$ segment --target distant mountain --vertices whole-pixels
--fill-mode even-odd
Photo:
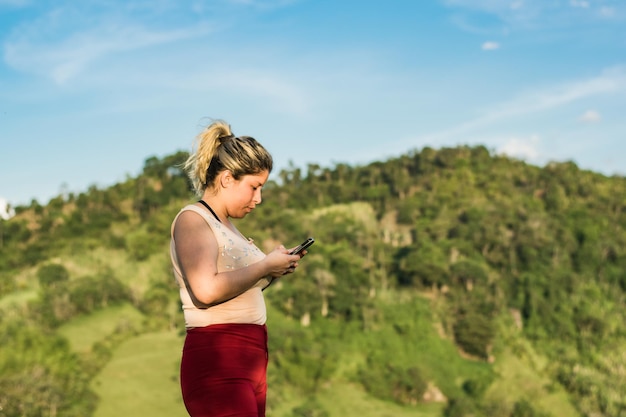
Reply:
[[[272,416],[376,417],[381,415],[439,417],[544,417],[623,416],[626,409],[626,335],[623,324],[626,320],[626,178],[581,170],[573,162],[552,162],[543,168],[491,153],[484,146],[417,150],[399,157],[362,166],[342,165],[284,169],[263,187],[263,204],[236,226],[262,249],[271,251],[279,242],[294,246],[306,236],[315,236],[316,243],[294,276],[279,280],[265,294],[271,328],[268,409]],[[179,415],[182,406],[177,385],[178,362],[184,333],[178,291],[171,274],[168,252],[171,221],[183,206],[195,200],[181,166],[189,154],[181,152],[163,158],[149,157],[140,175],[102,190],[94,186],[82,193],[56,196],[46,204],[17,207],[15,217],[0,223],[0,406],[4,416],[56,414],[66,416]],[[165,402],[155,413],[152,400],[138,413],[136,396],[121,399],[119,393],[133,393],[142,390]],[[134,369],[151,370],[159,361],[160,376],[109,370],[127,366],[132,351]],[[165,352],[165,363],[154,359]],[[9,211],[4,200],[0,210]]]

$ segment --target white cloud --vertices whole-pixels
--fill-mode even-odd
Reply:
[[[498,42],[488,41],[482,44],[482,49],[485,50],[495,50],[499,49],[500,45]]]
[[[13,7],[23,7],[27,6],[30,2],[30,0],[0,0],[0,7],[4,6]]]
[[[138,24],[125,24],[108,22],[105,17],[101,22],[94,22],[86,28],[76,28],[66,36],[59,39],[55,36],[61,23],[78,19],[67,12],[59,11],[16,31],[4,44],[4,59],[10,67],[26,72],[33,72],[50,78],[61,85],[79,74],[100,58],[119,52],[135,50],[155,45],[164,44],[184,39],[194,38],[205,34],[211,29],[204,23],[183,29],[158,31],[145,28]]]
[[[522,114],[558,107],[586,97],[602,94],[620,93],[626,90],[626,68],[622,67],[614,67],[606,70],[596,77],[575,82],[562,84],[549,89],[536,91],[520,96],[513,100],[498,107],[496,111],[491,114],[491,117]]]
[[[443,0],[444,4],[449,7],[465,7],[465,8],[481,10],[488,12],[497,13],[512,9],[513,10],[520,9],[527,6],[527,2],[521,0],[517,0],[508,2],[500,0]]]
[[[528,139],[512,138],[508,139],[506,143],[498,148],[497,153],[521,159],[532,161],[536,161],[539,157],[540,153],[538,149],[540,141],[538,135],[533,135]]]
[[[246,6],[253,6],[259,8],[277,8],[287,6],[295,2],[297,0],[228,0],[231,4]]]
[[[549,1],[543,0],[516,0],[512,1],[494,0],[441,0],[443,4],[454,11],[456,15],[465,15],[471,18],[472,12],[477,11],[495,16],[509,30],[523,30],[536,31],[548,29],[557,26],[579,30],[580,23],[591,21],[600,18],[614,18],[623,16],[626,12],[626,3],[622,0],[609,2],[604,0],[604,6],[596,3],[602,3],[589,0]],[[465,22],[463,18],[456,17],[454,21]],[[586,12],[572,13],[572,9],[577,9]],[[586,11],[595,11],[590,14]]]
[[[303,85],[279,74],[269,73],[258,70],[234,70],[227,72],[206,73],[187,81],[192,81],[196,85],[187,85],[187,88],[197,88],[199,84],[206,88],[216,90],[229,90],[230,94],[239,93],[243,96],[256,97],[262,100],[265,106],[294,115],[304,116],[308,115],[310,110],[309,95]]]
[[[429,136],[440,138],[454,136],[464,133],[508,119],[558,108],[578,100],[597,95],[618,93],[626,91],[626,67],[614,67],[606,70],[596,77],[575,82],[557,85],[553,87],[540,90],[531,91],[513,98],[507,102],[496,104],[491,110],[472,120]]]
[[[600,8],[600,12],[599,13],[601,17],[606,18],[611,18],[615,16],[616,16],[616,12],[614,8],[606,6],[604,6]]]
[[[513,1],[491,0],[442,0],[445,5],[451,8],[458,8],[477,11],[494,15],[498,17],[504,23],[515,26],[521,24],[525,26],[527,22],[536,19],[543,13],[546,8],[550,9],[554,7],[545,4],[547,2],[534,0],[517,0]]]
[[[570,0],[570,5],[573,7],[584,8],[588,8],[589,6],[589,2],[584,0]]]
[[[593,123],[601,121],[601,117],[600,113],[594,110],[588,110],[579,117],[579,120],[583,122],[589,123]]]
[[[475,118],[429,134],[424,135],[416,139],[423,143],[440,144],[463,137],[473,136],[479,141],[497,144],[495,148],[509,155],[530,158],[536,163],[545,156],[538,153],[539,137],[535,136],[525,140],[515,137],[508,139],[506,144],[498,147],[499,139],[486,139],[483,133],[505,122],[509,124],[535,115],[539,117],[549,114],[553,110],[557,110],[573,102],[593,96],[626,92],[626,67],[615,67],[603,71],[601,75],[593,78],[532,91],[513,97],[508,101],[497,103]],[[482,136],[479,140],[477,134]]]

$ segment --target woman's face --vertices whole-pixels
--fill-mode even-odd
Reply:
[[[234,218],[243,218],[255,208],[262,201],[261,192],[263,186],[266,182],[269,176],[269,171],[264,171],[260,173],[252,175],[246,175],[237,180],[233,179],[231,185],[224,190],[227,194],[227,204],[228,216]]]

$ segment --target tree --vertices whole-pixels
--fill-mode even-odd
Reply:
[[[70,289],[70,300],[79,313],[89,313],[97,309],[127,301],[131,301],[131,295],[130,291],[123,283],[113,276],[111,272],[107,271],[97,276],[87,276],[74,280]]]
[[[403,368],[389,363],[383,363],[368,358],[367,362],[359,371],[359,379],[361,383],[369,393],[379,398],[386,400],[391,400],[400,404],[409,405],[415,405],[421,402],[428,385],[418,368],[414,367]]]
[[[474,312],[469,312],[460,316],[455,323],[453,327],[454,335],[456,341],[465,352],[486,360],[489,356],[491,343],[495,334],[492,320],[488,317],[482,314],[477,314]]]
[[[461,396],[462,397],[456,397],[449,400],[448,404],[444,410],[443,415],[445,417],[479,417],[476,413],[476,407],[473,402],[469,399]]]
[[[0,411],[2,415],[27,417],[54,416],[81,417],[91,415],[96,406],[96,396],[90,389],[88,384],[89,376],[84,372],[82,364],[78,357],[72,353],[66,340],[22,319],[0,325],[0,344],[3,348],[3,353],[0,357]]]
[[[479,263],[469,260],[462,260],[450,266],[450,274],[453,281],[454,282],[461,285],[470,292],[475,285],[484,286],[487,282],[487,275],[483,267]]]
[[[532,405],[532,403],[524,399],[518,401],[514,404],[512,412],[510,417],[548,417],[548,415],[542,412],[537,411]]]
[[[54,264],[46,264],[38,269],[37,274],[38,281],[41,287],[44,291],[48,291],[53,290],[66,283],[69,279],[69,273],[66,268],[62,265],[53,263]]]

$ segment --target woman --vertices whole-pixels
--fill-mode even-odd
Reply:
[[[239,232],[230,219],[244,217],[261,203],[261,190],[272,170],[272,158],[265,148],[252,137],[234,137],[229,125],[217,120],[200,133],[196,150],[184,164],[200,201],[184,207],[173,220],[170,252],[175,276],[178,282],[187,331],[181,361],[181,387],[185,406],[192,417],[207,416],[254,417],[265,416],[267,351],[266,310],[262,292],[275,278],[294,272],[303,253],[299,255],[290,255],[288,250],[281,245],[266,255]]]

